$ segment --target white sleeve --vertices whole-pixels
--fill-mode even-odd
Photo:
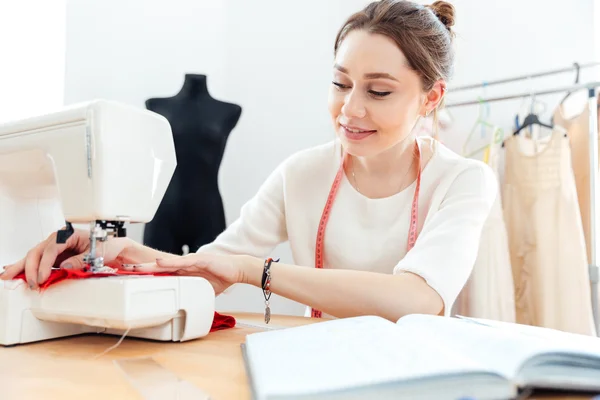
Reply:
[[[469,277],[477,257],[482,230],[498,193],[497,179],[489,167],[482,163],[471,166],[459,173],[449,187],[438,209],[433,214],[428,216],[414,246],[394,268],[394,273],[411,272],[420,276],[440,295],[444,303],[444,313],[448,316],[453,304]]]
[[[265,259],[277,245],[287,240],[287,235],[284,206],[284,163],[274,170],[258,190],[257,194],[241,207],[240,217],[222,232],[214,241],[199,248],[196,252],[206,252],[237,255],[249,255]]]

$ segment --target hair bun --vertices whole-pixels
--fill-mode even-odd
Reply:
[[[431,4],[427,6],[437,17],[444,25],[450,31],[455,22],[455,10],[453,5],[445,1],[436,1]]]

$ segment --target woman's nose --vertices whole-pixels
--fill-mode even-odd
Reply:
[[[366,111],[363,100],[358,92],[352,91],[344,99],[344,103],[341,110],[344,115],[349,118],[362,118],[366,115]]]

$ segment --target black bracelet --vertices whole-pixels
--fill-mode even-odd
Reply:
[[[270,320],[270,307],[269,300],[272,293],[270,289],[271,277],[271,273],[270,269],[272,262],[279,262],[279,259],[275,260],[269,258],[265,260],[262,278],[261,281],[261,287],[263,291],[263,294],[265,298],[265,323],[268,324]]]

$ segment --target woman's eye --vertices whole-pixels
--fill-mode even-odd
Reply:
[[[345,89],[349,88],[349,87],[340,83],[333,81],[332,83],[336,86],[341,89]]]
[[[369,90],[369,93],[375,96],[379,97],[383,97],[387,96],[392,93],[390,92],[383,92],[371,90]],[[351,87],[341,83],[333,81],[332,84],[336,86],[339,89],[348,89]]]
[[[380,97],[384,97],[390,94],[392,92],[381,92],[370,90],[369,92],[374,95]]]

